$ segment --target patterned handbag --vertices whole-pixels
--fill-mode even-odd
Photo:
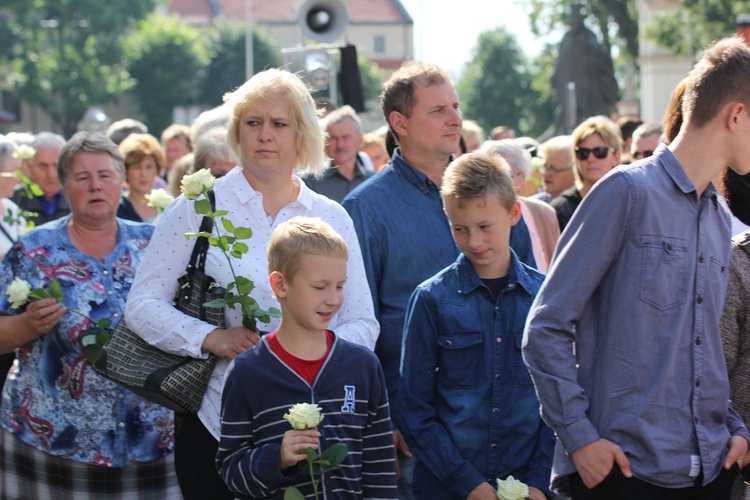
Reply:
[[[217,362],[217,357],[211,353],[206,360],[169,354],[149,344],[127,326],[126,317],[122,317],[94,365],[96,372],[144,398],[180,413],[196,413],[200,407],[211,375]],[[214,308],[202,306],[205,302],[222,297],[226,291],[204,272],[206,255],[209,245],[206,238],[198,237],[196,241],[187,269],[178,279],[178,290],[174,300],[176,308],[189,316],[200,319],[221,328],[225,328],[224,308]],[[204,216],[200,228],[200,232],[211,232],[213,227],[212,219]],[[214,192],[209,190],[209,197],[213,210],[215,206]]]

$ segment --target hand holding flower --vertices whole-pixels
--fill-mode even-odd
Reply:
[[[301,461],[306,460],[308,457],[304,450],[318,450],[320,433],[315,430],[296,430],[292,429],[285,432],[281,445],[281,469],[284,470],[297,465]]]
[[[524,500],[529,497],[529,489],[527,485],[511,476],[504,480],[497,479],[497,500]]]

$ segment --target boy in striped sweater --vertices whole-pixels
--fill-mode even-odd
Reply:
[[[262,338],[261,342],[235,359],[227,377],[223,394],[221,436],[216,462],[221,476],[238,498],[282,498],[287,487],[294,486],[306,497],[314,494],[310,477],[299,473],[299,466],[306,463],[303,449],[312,448],[320,454],[338,441],[348,445],[348,453],[340,468],[315,478],[323,499],[361,499],[397,498],[394,451],[389,407],[382,370],[375,355],[365,348],[339,338],[327,328],[342,302],[342,291],[346,277],[347,249],[344,240],[327,224],[318,219],[296,217],[278,226],[272,235],[267,252],[271,286],[281,306],[282,320],[276,331]],[[293,430],[283,416],[292,405],[305,402],[320,405],[324,419],[315,430]]]

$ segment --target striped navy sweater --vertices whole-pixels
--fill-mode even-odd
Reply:
[[[282,498],[287,486],[295,486],[307,497],[313,498],[313,491],[309,476],[300,475],[295,468],[282,472],[280,468],[280,447],[284,432],[290,429],[290,424],[282,416],[296,403],[314,403],[322,407],[324,419],[318,428],[320,434],[320,453],[336,442],[346,442],[349,451],[340,468],[326,473],[321,481],[318,475],[320,497],[327,499],[397,499],[393,439],[386,388],[381,367],[375,355],[367,349],[336,337],[329,353],[312,387],[279,358],[264,339],[259,344],[237,357],[226,380],[223,393],[221,435],[216,462],[221,476],[238,498]]]

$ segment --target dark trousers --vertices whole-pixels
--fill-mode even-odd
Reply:
[[[600,483],[590,490],[585,486],[578,473],[568,476],[573,500],[730,500],[733,482],[738,473],[739,469],[737,465],[728,470],[723,469],[714,481],[704,486],[700,485],[700,480],[696,481],[696,486],[675,489],[656,486],[636,478],[626,478],[622,473],[616,463],[609,475]]]
[[[216,468],[215,461],[219,443],[204,426],[197,415],[175,414],[175,439],[174,454],[175,468],[178,481],[184,500],[226,499],[232,500],[234,496],[220,477]]]

